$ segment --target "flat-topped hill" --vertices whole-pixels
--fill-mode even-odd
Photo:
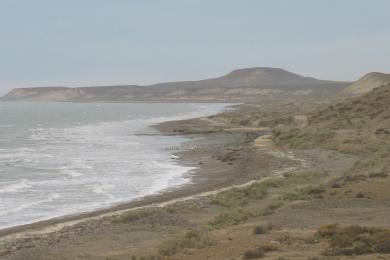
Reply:
[[[348,83],[327,81],[303,76],[278,68],[257,67],[236,70],[223,76],[206,80],[173,82],[163,83],[147,86],[128,85],[118,86],[86,87],[71,88],[67,87],[50,87],[28,88],[19,88],[11,90],[2,100],[63,101],[90,102],[98,101],[107,102],[123,102],[146,101],[162,102],[173,101],[242,101],[255,100],[262,97],[270,98],[284,96],[304,96],[312,94],[324,94],[335,93],[341,90],[348,85]]]

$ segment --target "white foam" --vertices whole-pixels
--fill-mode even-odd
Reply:
[[[84,212],[128,201],[188,183],[192,180],[187,174],[194,167],[185,167],[176,163],[177,156],[170,154],[165,148],[169,146],[179,147],[186,138],[177,136],[138,136],[133,133],[152,131],[147,126],[169,120],[176,120],[212,114],[222,109],[223,105],[217,106],[201,105],[193,105],[192,111],[168,116],[153,116],[153,113],[142,116],[135,114],[124,115],[124,119],[112,122],[95,122],[87,124],[78,118],[69,126],[46,126],[36,124],[27,131],[25,139],[29,146],[16,147],[0,150],[0,165],[7,165],[7,171],[12,171],[15,175],[15,179],[25,176],[21,181],[12,181],[12,173],[1,174],[5,172],[0,168],[0,193],[5,195],[1,197],[0,214],[0,228],[29,223],[63,215]],[[1,182],[2,175],[7,176],[7,181]]]
[[[15,183],[0,183],[0,194],[3,193],[13,193],[28,189],[32,187],[29,181],[25,179],[24,179],[19,182]]]
[[[63,173],[69,176],[74,178],[82,176],[83,174],[79,172],[71,170],[64,170]]]
[[[7,210],[0,212],[0,216],[8,215],[13,214],[26,210],[26,209],[33,208],[39,205],[40,204],[53,202],[53,201],[58,199],[62,197],[61,196],[59,193],[49,193],[46,198],[28,203],[22,204],[18,206],[10,208]]]
[[[95,185],[92,186],[92,190],[94,193],[101,194],[107,197],[112,201],[114,201],[116,197],[107,191],[109,189],[113,190],[111,189],[115,188],[115,185],[111,184],[100,184],[102,183]]]

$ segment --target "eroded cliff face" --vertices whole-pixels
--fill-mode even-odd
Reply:
[[[222,77],[205,80],[180,82],[162,83],[149,86],[138,86],[134,85],[74,88],[60,87],[22,88],[12,90],[1,99],[11,101],[19,100],[38,101],[59,101],[92,102],[98,101],[105,102],[126,102],[149,101],[158,102],[181,101],[214,101],[218,102],[227,101],[246,101],[255,100],[261,98],[272,98],[285,95],[296,96],[302,96],[314,94],[327,95],[339,91],[345,87],[345,83],[318,80],[310,77],[305,77],[277,68],[253,68],[236,70]]]

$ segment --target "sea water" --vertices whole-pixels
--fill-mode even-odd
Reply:
[[[0,102],[0,229],[71,214],[75,214],[126,202],[170,188],[188,183],[190,178],[187,172],[193,168],[180,165],[169,147],[178,147],[188,139],[184,136],[170,136],[158,135],[151,125],[165,121],[189,118],[214,114],[226,108],[227,104],[199,104],[139,103],[71,103],[33,102]]]

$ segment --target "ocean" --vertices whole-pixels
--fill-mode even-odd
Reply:
[[[43,102],[0,102],[0,229],[26,224],[61,216],[91,211],[130,201],[171,188],[191,182],[188,172],[193,169],[179,164],[170,147],[178,147],[189,139],[184,136],[175,136],[153,135],[157,131],[149,126],[161,122],[210,115],[225,110],[228,104],[209,104],[133,103],[65,103]]]

